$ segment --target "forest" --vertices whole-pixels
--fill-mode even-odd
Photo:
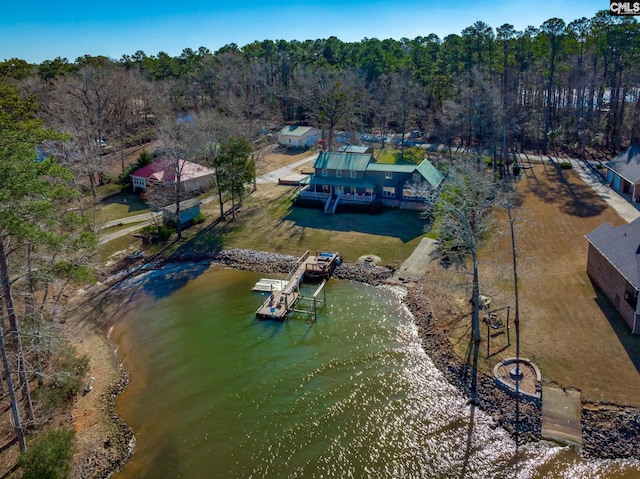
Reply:
[[[553,17],[539,26],[517,31],[508,23],[495,28],[481,21],[443,39],[434,35],[400,40],[368,38],[349,44],[334,38],[300,41],[256,41],[242,47],[230,43],[213,53],[205,47],[184,50],[175,58],[163,52],[149,56],[141,51],[117,59],[83,56],[73,62],[61,57],[34,66],[16,58],[0,63],[0,78],[15,83],[24,94],[33,94],[40,105],[39,115],[48,126],[78,138],[80,128],[86,139],[104,137],[119,145],[156,136],[159,111],[217,117],[230,121],[241,134],[251,140],[291,122],[320,126],[328,135],[339,129],[357,134],[420,131],[426,141],[488,151],[503,158],[513,151],[563,153],[577,157],[593,154],[606,158],[638,140],[640,115],[640,31],[635,17],[620,17],[603,10],[590,19],[582,18],[569,22]],[[330,145],[334,138],[324,138]]]
[[[215,166],[222,156],[261,148],[286,124],[317,125],[323,132],[323,147],[332,150],[340,140],[359,143],[365,134],[384,145],[387,135],[426,142],[476,151],[506,163],[514,153],[522,151],[606,160],[640,139],[640,27],[634,17],[616,17],[603,10],[593,17],[570,21],[554,18],[520,32],[508,23],[495,28],[481,21],[443,39],[433,35],[401,40],[368,38],[350,44],[334,38],[301,41],[263,40],[240,47],[231,43],[214,52],[204,47],[183,50],[177,58],[162,52],[150,56],[141,51],[116,59],[86,55],[73,61],[60,57],[35,65],[16,58],[0,62],[0,198],[0,267],[1,297],[0,349],[3,371],[0,377],[0,396],[10,395],[11,416],[23,450],[27,448],[23,431],[50,422],[58,406],[79,391],[88,367],[87,358],[78,357],[61,339],[62,302],[70,286],[91,283],[96,241],[81,198],[98,199],[96,187],[113,179],[114,171],[103,164],[105,149],[118,154],[128,147],[159,139],[174,157]],[[128,171],[123,152],[117,174]]]

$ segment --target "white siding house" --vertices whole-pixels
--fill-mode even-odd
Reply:
[[[293,125],[288,125],[278,132],[278,143],[283,146],[287,146],[299,148],[310,147],[320,138],[320,133],[318,129],[314,127]]]

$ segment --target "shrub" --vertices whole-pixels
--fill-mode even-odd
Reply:
[[[206,218],[205,214],[203,213],[198,213],[192,220],[193,224],[199,224],[204,222]]]
[[[571,169],[572,167],[572,163],[569,161],[564,161],[560,163],[560,168],[565,169]]]
[[[41,434],[36,438],[27,451],[20,454],[18,463],[22,470],[22,479],[63,479],[68,478],[71,468],[69,463],[72,457],[75,438],[75,430],[70,430],[62,429],[60,430],[51,430]]]
[[[158,227],[158,234],[159,240],[163,241],[167,241],[172,235],[175,231],[175,229],[165,225],[163,225]]]
[[[155,225],[147,225],[140,230],[141,234],[146,235],[157,234],[158,232],[158,227]]]
[[[62,405],[80,391],[83,385],[83,381],[89,370],[89,358],[85,355],[79,356],[77,351],[73,346],[63,343],[62,347],[50,357],[50,367],[51,371],[47,373],[47,378],[42,386],[40,386],[33,391],[33,398],[38,404],[38,409],[43,412],[49,412]]]

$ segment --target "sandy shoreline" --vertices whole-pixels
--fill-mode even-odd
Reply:
[[[288,273],[295,263],[298,257],[271,253],[242,250],[229,250],[209,255],[186,254],[166,260],[133,264],[127,269],[105,279],[105,283],[76,298],[71,320],[74,342],[79,342],[79,349],[90,356],[92,372],[97,364],[107,368],[104,375],[105,381],[97,381],[93,391],[79,399],[74,407],[74,423],[76,427],[79,446],[73,463],[72,478],[108,477],[125,463],[132,452],[134,437],[132,430],[115,413],[116,398],[126,385],[128,377],[118,362],[114,346],[107,337],[105,326],[133,294],[121,285],[147,271],[161,268],[173,263],[184,264],[202,262],[223,264],[234,268],[267,273]],[[413,315],[425,351],[448,379],[469,398],[474,380],[476,395],[474,404],[493,418],[495,425],[503,428],[518,438],[520,442],[540,440],[541,424],[541,413],[538,407],[524,400],[516,401],[496,385],[492,377],[481,373],[474,376],[463,360],[457,356],[436,318],[446,316],[446,298],[429,297],[428,279],[424,278],[410,287],[404,301]],[[583,455],[600,458],[640,458],[640,409],[606,404],[584,403],[583,408]],[[337,267],[333,277],[376,285],[384,284],[391,276],[394,270],[376,265],[347,263]],[[98,410],[91,414],[91,427],[84,427],[77,419],[88,412],[82,408],[83,402],[99,403]]]

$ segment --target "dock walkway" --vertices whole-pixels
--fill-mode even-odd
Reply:
[[[282,290],[278,291],[274,290],[255,313],[258,318],[271,319],[284,319],[295,306],[300,298],[299,287],[306,275],[310,278],[321,278],[328,279],[338,263],[338,253],[321,252],[316,255],[310,255],[308,250],[299,259],[286,280],[286,285]]]

